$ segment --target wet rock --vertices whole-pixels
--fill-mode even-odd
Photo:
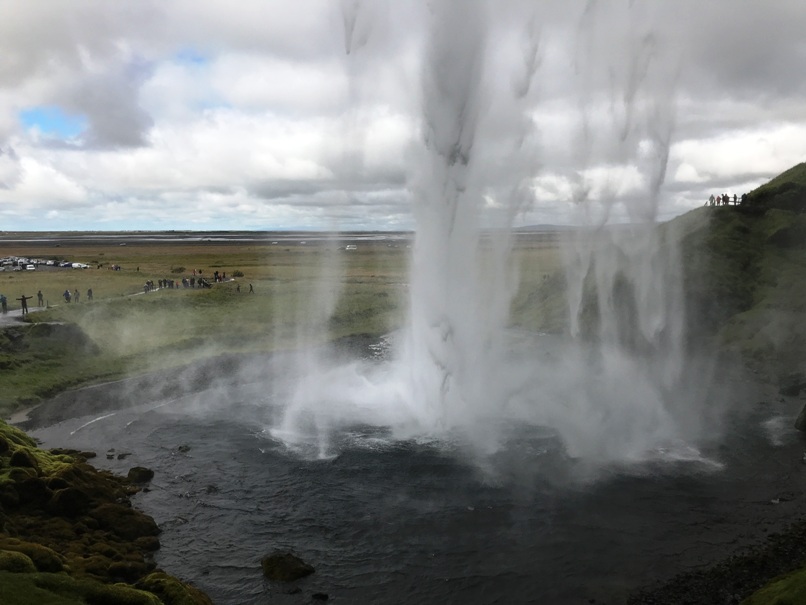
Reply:
[[[264,556],[261,560],[261,564],[264,576],[271,580],[282,582],[291,582],[307,576],[315,572],[315,568],[306,563],[300,558],[289,552],[275,551],[274,553]]]
[[[154,476],[153,470],[143,467],[138,466],[130,469],[128,472],[127,478],[134,483],[145,483],[151,480]]]
[[[68,448],[50,448],[50,453],[57,455],[66,455],[85,461],[94,458],[98,455],[94,452],[90,451],[84,451]]]
[[[189,445],[184,444],[179,446],[178,445],[177,451],[181,453],[185,453],[189,452],[191,448],[190,447]]]
[[[316,592],[318,593],[313,593],[312,598],[312,600],[319,601],[324,601],[322,602],[329,600],[329,595],[326,593]]]

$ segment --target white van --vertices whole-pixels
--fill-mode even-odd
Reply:
[[[26,270],[28,271],[32,271],[36,270],[36,266],[33,264],[30,264],[26,265]]]

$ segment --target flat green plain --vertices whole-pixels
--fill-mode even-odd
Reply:
[[[34,242],[2,244],[0,256],[66,260],[91,265],[86,269],[42,267],[35,271],[0,272],[0,293],[6,294],[12,310],[20,308],[17,298],[42,292],[47,309],[36,308],[36,297],[28,302],[31,311],[25,323],[0,331],[0,414],[6,415],[69,388],[182,365],[220,354],[238,352],[263,352],[307,346],[354,335],[380,335],[401,327],[408,302],[410,247],[404,242],[371,241],[357,244],[355,251],[328,241],[305,245],[295,242],[285,245],[195,242],[161,242],[123,245],[93,242],[61,244],[57,247]],[[513,324],[536,330],[558,321],[544,310],[552,305],[534,305],[535,293],[559,267],[559,249],[553,237],[522,237],[515,249],[513,266],[519,271],[520,288],[513,299]],[[228,278],[210,288],[183,288],[179,281],[193,277],[193,271],[211,281],[215,270]],[[143,293],[144,282],[174,279],[177,287]],[[79,302],[66,303],[61,293],[79,291]],[[93,290],[93,301],[87,301],[87,290]],[[484,251],[479,265],[484,272]]]

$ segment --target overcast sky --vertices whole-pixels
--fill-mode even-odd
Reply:
[[[701,205],[712,192],[743,193],[806,158],[806,4],[802,0],[592,1],[462,0],[181,0],[93,1],[4,0],[0,5],[0,230],[241,229],[411,229],[412,178],[434,157],[422,152],[429,140],[428,109],[439,105],[441,82],[467,70],[467,52],[478,52],[472,102],[474,143],[468,169],[490,208],[501,206],[496,197],[508,183],[524,191],[516,220],[520,224],[562,224],[579,220],[580,208],[614,208],[613,217],[623,216],[622,201],[653,198],[655,216],[662,221]],[[434,14],[449,14],[448,25],[434,28]]]

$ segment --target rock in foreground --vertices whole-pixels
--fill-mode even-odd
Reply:
[[[307,576],[315,572],[315,568],[306,563],[292,553],[277,551],[262,558],[261,563],[264,576],[271,580],[282,582],[292,582]]]

